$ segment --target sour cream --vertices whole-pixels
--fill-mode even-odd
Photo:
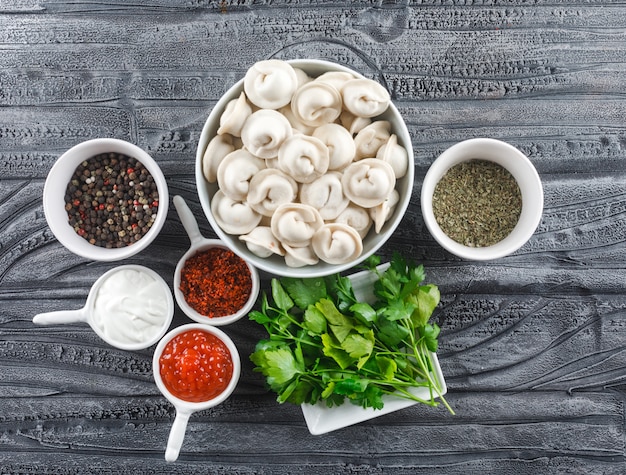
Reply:
[[[167,298],[171,297],[170,290],[164,282],[157,280],[151,275],[135,267],[136,268],[124,268],[110,274],[101,284],[97,290],[92,311],[92,322],[108,340],[124,344],[143,343],[156,337],[168,321],[170,309]]]

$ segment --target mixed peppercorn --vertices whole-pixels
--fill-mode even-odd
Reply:
[[[87,159],[77,167],[66,189],[65,200],[69,223],[79,235],[95,246],[109,248],[121,248],[137,242],[148,232],[156,217],[159,204],[159,197],[156,184],[152,176],[142,163],[133,157],[117,153],[103,153]]]

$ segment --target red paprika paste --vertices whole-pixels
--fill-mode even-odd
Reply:
[[[179,334],[167,343],[159,359],[159,369],[161,377],[165,386],[172,394],[180,399],[191,402],[203,402],[214,398],[224,391],[228,385],[233,375],[233,365],[231,353],[223,341],[211,333],[201,330],[194,329]]]
[[[228,249],[215,247],[198,253],[186,260],[181,272],[181,278],[180,289],[188,305],[197,312],[210,318],[231,315],[235,313],[243,307],[249,298],[252,288],[252,278],[248,267],[245,261]]]

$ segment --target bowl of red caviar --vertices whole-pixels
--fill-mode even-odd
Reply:
[[[156,385],[164,396],[172,403],[176,410],[176,417],[169,435],[165,457],[167,461],[173,461],[177,459],[184,437],[187,423],[192,413],[210,408],[222,403],[232,394],[240,378],[241,368],[240,356],[234,342],[221,330],[209,325],[193,323],[180,326],[166,334],[156,347],[153,357],[153,373]]]
[[[173,202],[183,225],[191,241],[190,247],[177,264],[174,276],[174,295],[179,306],[188,317],[199,323],[220,326],[232,323],[247,315],[256,302],[260,289],[260,281],[257,269],[235,253],[219,239],[209,239],[202,236],[194,216],[182,197],[175,195]]]
[[[62,245],[75,254],[96,261],[116,261],[135,255],[150,245],[158,235],[167,217],[169,197],[167,183],[157,162],[145,151],[136,145],[123,140],[111,138],[96,138],[75,145],[60,156],[49,172],[43,189],[43,205],[45,217],[53,234]]]

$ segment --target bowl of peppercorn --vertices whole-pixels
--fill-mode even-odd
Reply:
[[[59,157],[48,174],[43,190],[43,206],[47,223],[58,241],[70,251],[82,257],[97,261],[115,261],[127,258],[142,251],[156,238],[166,219],[169,199],[167,185],[163,174],[155,160],[141,148],[123,140],[108,138],[97,138],[77,144]]]
[[[475,138],[458,143],[443,152],[431,165],[424,179],[421,192],[421,207],[424,221],[430,233],[442,247],[456,256],[470,260],[483,261],[497,259],[511,254],[519,249],[531,238],[540,222],[543,211],[543,190],[540,178],[533,164],[520,150],[505,142],[488,138]]]

